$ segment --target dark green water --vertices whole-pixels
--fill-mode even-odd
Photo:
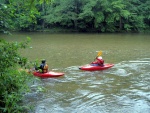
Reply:
[[[28,49],[22,52],[23,55],[27,57],[31,60],[45,58],[49,65],[49,69],[65,73],[65,77],[44,79],[40,81],[35,81],[31,87],[32,91],[26,95],[26,99],[25,103],[29,104],[34,106],[32,113],[149,113],[150,111],[150,69],[150,35],[138,34],[59,34],[37,33],[18,33],[11,36],[2,35],[5,39],[13,41],[20,41],[24,40],[27,36],[31,37],[31,41],[30,46],[32,46],[32,49]],[[79,66],[87,64],[93,61],[97,54],[96,51],[100,50],[104,51],[103,52],[103,58],[106,63],[113,63],[116,65],[110,69],[104,71],[88,72],[82,71],[78,69]],[[42,89],[38,87],[44,87],[44,92],[40,91]]]

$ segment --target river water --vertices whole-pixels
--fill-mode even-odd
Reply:
[[[15,33],[11,36],[1,35],[1,36],[8,40],[15,41],[23,41],[28,35],[31,39],[30,48],[22,51],[21,53],[30,60],[41,59],[45,58],[48,61],[49,69],[58,72],[63,72],[65,73],[64,77],[43,79],[37,80],[35,76],[35,82],[31,84],[31,92],[26,94],[25,97],[26,99],[24,103],[33,106],[33,110],[28,112],[33,113],[150,113],[150,35],[140,34],[60,34],[38,33]],[[91,72],[78,70],[79,66],[87,64],[94,60],[99,50],[102,50],[103,52],[102,56],[106,63],[113,63],[115,66],[107,70]]]

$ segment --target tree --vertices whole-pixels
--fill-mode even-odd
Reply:
[[[93,9],[95,6],[97,2],[98,1],[88,0],[84,0],[86,1],[82,1],[82,8],[80,13],[79,14],[78,20],[82,23],[80,25],[79,23],[79,28],[84,29],[84,31],[88,29],[93,29],[94,27],[94,21],[93,23],[94,19],[94,14]]]
[[[145,2],[140,0],[135,0],[131,1],[127,1],[126,3],[128,7],[128,11],[130,12],[130,15],[126,22],[127,22],[125,25],[128,30],[133,31],[140,32],[144,30],[148,24],[146,26],[146,22],[145,24],[144,20],[147,16],[145,15],[150,15],[148,10],[143,10],[145,9],[144,7],[148,8],[149,4],[148,6],[149,3],[148,0],[145,0]]]
[[[8,28],[16,30],[21,30],[21,31],[25,30],[32,31],[34,30],[47,28],[58,27],[69,29],[74,29],[78,31],[90,31],[91,29],[95,31],[102,32],[117,32],[128,31],[126,32],[134,31],[138,32],[150,29],[150,12],[149,8],[150,2],[149,0],[93,0],[39,0],[28,0],[24,1],[12,0],[1,0],[0,7],[0,15],[2,15],[0,18],[0,29],[1,31],[5,29],[7,32]]]
[[[1,16],[0,21],[1,19],[0,23],[1,25],[0,29],[1,31],[14,30],[33,30],[35,25],[36,25],[36,16],[40,14],[39,13],[35,7],[32,7],[31,2],[31,0],[24,1],[12,0],[8,0],[10,1],[5,1],[0,4],[1,8],[0,14]]]
[[[4,31],[2,32],[7,33],[9,29],[13,29],[13,27],[11,23],[12,23],[11,18],[11,13],[8,12],[12,12],[11,11],[6,4],[3,4],[6,2],[2,1],[0,3],[0,31]]]
[[[50,5],[47,10],[48,10],[47,13],[48,14],[44,16],[45,19],[48,24],[52,24],[59,25],[66,27],[70,27],[68,28],[72,27],[77,28],[78,24],[77,20],[79,11],[80,11],[79,6],[80,5],[78,1],[79,0],[57,0],[53,2],[54,3]]]

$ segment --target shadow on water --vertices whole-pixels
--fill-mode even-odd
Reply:
[[[80,66],[72,66],[68,67],[63,70],[67,74],[63,77],[57,78],[42,79],[41,81],[37,81],[31,86],[32,92],[26,95],[27,99],[26,102],[32,104],[30,105],[35,105],[35,110],[30,112],[41,113],[79,113],[77,112],[84,113],[112,113],[140,113],[144,112],[145,113],[149,113],[150,109],[149,105],[150,99],[149,85],[150,77],[150,71],[149,73],[150,65],[150,58],[143,58],[145,59],[140,59],[129,61],[123,61],[119,63],[115,64],[115,66],[107,70],[103,71],[98,71],[92,72],[86,71],[82,71],[77,68]],[[44,87],[44,92],[40,91],[40,86]]]

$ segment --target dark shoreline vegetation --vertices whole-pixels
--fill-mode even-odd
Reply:
[[[93,29],[89,29],[85,31],[82,31],[74,29],[59,28],[53,28],[49,29],[44,29],[33,31],[11,31],[14,32],[39,32],[43,33],[41,32],[45,33],[43,32],[48,33],[101,33],[99,34],[106,33],[128,33],[126,34],[131,33],[139,33],[142,34],[140,33],[144,34],[142,33],[147,34],[148,33],[149,35],[150,31],[150,30],[140,31],[142,32],[132,31],[127,31],[129,32],[125,31],[121,31],[109,32],[99,32]]]
[[[1,8],[0,15],[1,15],[0,22],[0,31],[9,31],[7,30],[14,31],[32,31],[65,32],[82,32],[89,33],[87,32],[108,33],[113,33],[124,32],[128,33],[135,32],[150,32],[150,0],[115,0],[94,0],[96,1],[90,0],[35,0],[20,1],[16,0],[11,1],[5,0],[1,0],[0,5],[0,10]]]
[[[23,100],[24,94],[30,91],[29,85],[28,85],[33,79],[31,78],[33,78],[32,74],[27,73],[24,68],[28,68],[30,64],[28,62],[27,58],[24,57],[20,55],[19,51],[20,49],[24,49],[28,47],[28,44],[30,40],[29,37],[26,41],[18,42],[8,42],[2,39],[0,39],[0,54],[1,52],[0,59],[1,64],[0,67],[0,92],[1,90],[0,97],[0,113],[11,113],[18,112],[16,113],[23,112],[31,107],[23,104]]]

